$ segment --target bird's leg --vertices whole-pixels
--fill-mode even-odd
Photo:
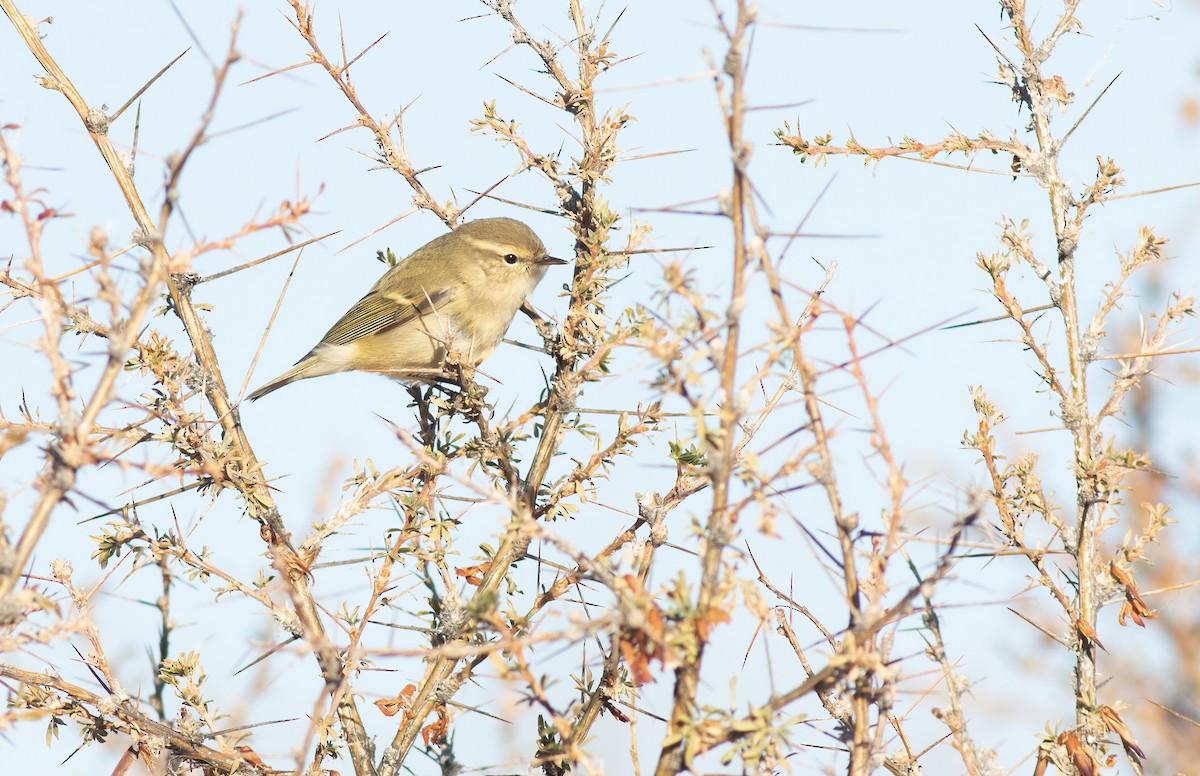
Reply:
[[[468,420],[477,423],[482,419],[482,409],[487,406],[485,400],[487,389],[474,380],[475,366],[454,358],[455,352],[451,351],[446,360],[445,368],[449,375],[447,382],[453,383],[458,388],[451,396],[453,410]]]
[[[429,400],[432,388],[424,392],[420,386],[407,384],[406,389],[413,399],[413,405],[417,410],[421,442],[427,448],[431,449],[437,438],[437,423],[431,411]]]

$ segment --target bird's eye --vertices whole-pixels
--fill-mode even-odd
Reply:
[[[506,263],[510,265],[514,265],[518,263],[518,258],[515,254],[509,253],[504,256],[503,259]]]

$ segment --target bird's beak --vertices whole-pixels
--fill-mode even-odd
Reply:
[[[568,261],[550,256],[544,256],[534,261],[534,263],[540,266],[561,265],[565,265],[570,263]]]

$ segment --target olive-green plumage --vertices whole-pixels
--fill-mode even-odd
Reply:
[[[316,346],[293,367],[249,395],[251,401],[297,380],[350,370],[378,372],[405,382],[421,382],[441,376],[448,349],[460,353],[466,363],[478,364],[489,355],[503,337],[518,309],[551,265],[567,263],[548,256],[542,242],[526,224],[506,217],[470,221],[426,244],[385,273],[367,294],[339,319]]]

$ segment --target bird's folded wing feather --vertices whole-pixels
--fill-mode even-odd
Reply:
[[[321,344],[343,345],[364,337],[382,333],[428,315],[435,315],[438,308],[443,306],[453,297],[453,289],[446,288],[428,292],[418,299],[411,299],[401,295],[373,290],[353,306],[333,326],[321,341]]]

